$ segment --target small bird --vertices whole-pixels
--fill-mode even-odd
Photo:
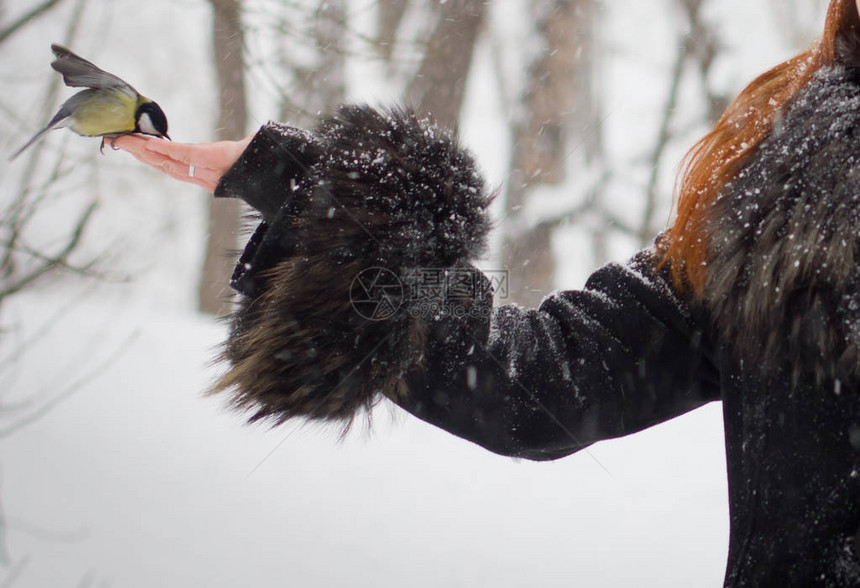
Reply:
[[[103,70],[60,45],[52,44],[51,48],[56,58],[50,66],[62,75],[65,83],[69,87],[87,87],[65,101],[49,123],[11,156],[10,160],[15,158],[51,129],[67,127],[81,136],[102,136],[101,150],[103,151],[105,138],[111,138],[111,147],[117,137],[125,134],[140,133],[170,139],[167,133],[168,124],[166,116],[157,103],[141,95],[130,85],[116,76]]]

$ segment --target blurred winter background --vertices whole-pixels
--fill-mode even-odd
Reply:
[[[0,587],[467,586],[719,586],[726,556],[728,519],[720,406],[715,404],[630,438],[603,443],[559,462],[538,464],[500,458],[380,405],[371,430],[361,429],[340,442],[335,431],[292,424],[272,430],[245,426],[216,399],[201,397],[216,371],[209,363],[225,333],[227,251],[240,245],[239,208],[228,203],[211,209],[208,195],[144,168],[122,152],[98,153],[98,141],[59,130],[11,164],[0,156],[0,572]],[[50,42],[59,42],[130,82],[165,108],[174,140],[194,142],[244,136],[269,118],[306,126],[316,113],[345,100],[383,104],[405,98],[459,133],[501,195],[496,207],[498,226],[486,268],[509,268],[513,302],[531,306],[555,288],[579,288],[590,271],[607,260],[622,260],[652,239],[668,220],[673,182],[681,157],[735,92],[756,75],[808,44],[822,25],[825,0],[446,0],[146,0],[0,0],[0,152],[10,154],[49,119],[71,92],[50,68]]]

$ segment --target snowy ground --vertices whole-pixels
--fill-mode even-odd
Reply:
[[[225,327],[192,312],[195,281],[203,239],[203,193],[171,183],[115,152],[95,160],[92,143],[58,131],[48,140],[48,155],[64,141],[70,154],[65,165],[79,205],[97,199],[100,207],[78,262],[107,251],[100,265],[112,279],[102,283],[65,280],[16,299],[0,310],[0,406],[12,417],[19,401],[34,406],[65,398],[41,418],[0,441],[1,585],[28,588],[86,586],[138,587],[413,586],[719,586],[722,580],[729,536],[721,410],[717,403],[635,436],[602,444],[558,462],[537,464],[497,457],[384,406],[376,412],[372,433],[358,431],[338,442],[336,432],[292,425],[273,430],[247,426],[202,393],[214,375],[210,363]],[[209,8],[202,0],[154,0],[148,4],[119,1],[88,4],[74,48],[144,89],[167,110],[175,140],[211,140],[215,111],[208,41]],[[605,2],[610,54],[630,57],[624,64],[606,68],[607,147],[631,161],[630,186],[619,185],[619,208],[641,206],[635,146],[654,134],[674,44],[668,0],[642,3]],[[38,104],[49,69],[49,41],[63,41],[71,2],[53,16],[17,36],[0,55],[0,79],[16,81],[6,89],[0,145],[9,154],[40,122],[28,105]],[[733,89],[789,53],[765,22],[768,1],[723,0],[712,5],[728,47],[715,75]],[[463,135],[494,183],[502,182],[508,144],[486,43],[477,52],[479,64],[471,81]],[[566,253],[559,285],[575,288],[592,268],[587,260]],[[57,199],[37,231],[49,242],[75,206]],[[0,196],[9,199],[24,165],[0,162]],[[271,98],[260,91],[252,107],[252,127],[272,116]],[[356,86],[352,97],[373,102],[381,98]],[[632,252],[624,243],[612,247],[620,259]]]
[[[537,464],[497,457],[384,407],[376,412],[373,434],[354,433],[340,443],[332,431],[290,426],[270,431],[239,426],[238,419],[199,394],[213,373],[205,368],[223,328],[209,321],[183,315],[126,313],[121,305],[88,300],[70,307],[64,320],[27,355],[41,359],[22,366],[16,384],[41,395],[67,388],[63,373],[84,374],[108,361],[110,365],[55,410],[0,445],[3,505],[8,519],[5,547],[13,561],[27,561],[16,587],[76,586],[82,578],[93,578],[93,585],[133,587],[338,586],[717,586],[722,578],[727,546],[727,511],[720,406],[716,404],[636,436],[602,444],[558,462]],[[48,294],[27,298],[12,313],[47,316],[67,301]]]

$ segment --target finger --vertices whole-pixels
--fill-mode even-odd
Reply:
[[[147,149],[147,144],[151,140],[137,135],[124,135],[116,138],[114,142],[114,147],[119,150],[123,150],[129,153],[137,159],[144,163],[158,167],[166,159],[163,155],[155,153]]]
[[[190,169],[190,165],[168,158],[163,158],[159,166],[162,171],[177,179],[184,180],[193,180],[193,176],[189,173]],[[195,174],[198,172],[195,168]]]
[[[223,174],[221,172],[207,168],[197,169],[196,167],[194,176],[192,179],[194,183],[204,188],[209,192],[213,192]]]
[[[123,135],[116,137],[113,141],[113,147],[117,149],[121,149],[126,151],[135,155],[144,151],[149,140],[137,135]]]
[[[158,142],[157,140],[128,135],[119,138],[116,142],[117,148],[124,150],[140,161],[164,173],[174,179],[199,186],[209,192],[213,192],[223,172],[203,166],[195,165],[192,177],[190,165],[177,160],[169,156],[148,148],[148,144]]]
[[[196,185],[205,189],[209,192],[213,192],[215,187],[220,179],[220,172],[206,168],[194,168],[194,176],[190,175],[190,167],[174,160],[168,159],[164,159],[158,167],[162,171],[171,177],[178,180]]]
[[[160,154],[153,153],[144,148],[140,149],[136,146],[131,149],[126,150],[134,157],[145,164],[158,168],[161,168],[165,163],[171,161],[170,159]]]
[[[172,142],[164,140],[152,140],[147,142],[146,149],[151,152],[160,154],[169,157],[187,165],[192,161],[192,152],[197,146],[192,144]]]

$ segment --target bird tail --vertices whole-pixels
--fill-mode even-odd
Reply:
[[[65,108],[62,108],[47,125],[37,133],[25,144],[9,157],[9,161],[16,159],[19,155],[43,136],[47,132],[56,128],[61,128],[69,124],[69,114]]]
[[[25,144],[9,157],[9,161],[13,161],[15,159],[24,151],[28,148],[44,135],[48,130],[52,130],[49,125],[40,131],[35,135]]]

